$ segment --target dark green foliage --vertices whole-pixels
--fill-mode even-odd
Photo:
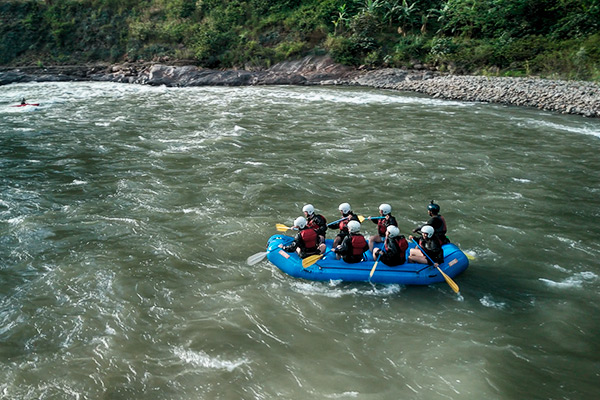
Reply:
[[[360,56],[360,52],[353,41],[345,37],[338,37],[330,36],[326,43],[326,46],[331,56],[336,62],[348,65],[359,65],[361,60]]]
[[[411,36],[402,37],[395,46],[391,60],[393,66],[400,66],[409,65],[410,60],[423,60],[432,52],[431,43],[427,43],[427,40],[422,36],[411,35]],[[439,47],[441,43],[437,43],[438,51],[440,51]],[[448,49],[444,49],[443,51],[448,51]]]
[[[235,47],[236,42],[236,38],[232,32],[220,30],[215,23],[208,23],[201,26],[197,33],[193,36],[190,43],[197,59],[203,65],[210,67],[218,67],[221,63],[226,53],[230,48]]]
[[[567,38],[578,37],[600,32],[600,1],[596,0],[564,0],[560,3],[563,9],[563,11],[553,27],[552,35],[557,38]]]
[[[424,63],[461,72],[558,75],[583,79],[600,79],[600,2],[595,0],[189,0],[5,0],[0,3],[0,64],[45,64],[135,60],[191,59],[199,65],[214,68],[267,67],[285,59],[327,52],[337,61],[348,65],[385,66],[410,66],[416,63]]]
[[[57,62],[83,62],[92,60],[115,61],[122,57],[127,29],[126,14],[119,13],[119,7],[105,7],[105,2],[96,2],[99,7],[93,7],[92,2],[78,1],[55,1],[49,6],[36,1],[4,3],[0,9],[3,21],[0,27],[0,63],[9,63],[18,58],[25,60],[29,58],[44,59],[50,63]]]
[[[38,26],[43,22],[40,10],[37,3],[31,2],[9,2],[7,3],[0,3],[0,63],[4,64],[10,62],[25,52],[31,47],[35,47],[38,43],[36,31]]]
[[[350,24],[350,28],[352,32],[350,39],[351,41],[361,54],[366,54],[378,48],[380,44],[378,40],[381,32],[380,20],[373,13],[367,12],[361,12],[352,19]]]

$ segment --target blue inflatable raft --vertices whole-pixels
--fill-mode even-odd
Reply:
[[[375,262],[371,254],[365,253],[366,261],[352,264],[347,263],[342,260],[337,260],[334,252],[327,252],[324,257],[309,267],[303,268],[301,259],[295,252],[288,253],[279,248],[279,244],[288,245],[294,238],[280,234],[275,234],[268,240],[267,251],[267,259],[285,273],[293,277],[316,281],[370,282],[384,284],[427,285],[446,281],[437,268],[425,264],[407,263],[394,267],[390,267],[379,261],[373,276],[369,279],[370,272]],[[451,278],[455,277],[468,268],[469,261],[466,255],[455,245],[451,243],[443,245],[444,257],[444,263],[439,265],[440,269]],[[326,239],[327,251],[331,249],[333,240]],[[407,259],[410,249],[415,247],[415,244],[409,241],[409,248],[406,253]],[[376,248],[383,244],[377,243]]]

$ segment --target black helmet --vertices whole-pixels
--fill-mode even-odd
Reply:
[[[431,202],[428,206],[427,209],[435,214],[439,213],[440,211],[440,207],[437,203],[436,205],[432,199]]]

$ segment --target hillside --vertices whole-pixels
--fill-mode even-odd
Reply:
[[[149,61],[223,69],[263,69],[285,60],[311,55],[329,54],[338,63],[369,68],[427,68],[445,72],[506,76],[532,76],[600,81],[600,3],[596,0],[251,0],[68,0],[24,1],[0,1],[0,65],[7,66],[134,62]]]

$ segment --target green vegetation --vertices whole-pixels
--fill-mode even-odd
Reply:
[[[97,62],[145,61],[184,62],[212,68],[264,68],[283,60],[313,54],[330,54],[337,62],[370,67],[411,67],[417,64],[433,66],[443,71],[518,76],[536,75],[600,81],[600,1],[594,0],[236,0],[0,0],[0,65],[30,65],[77,64]]]

